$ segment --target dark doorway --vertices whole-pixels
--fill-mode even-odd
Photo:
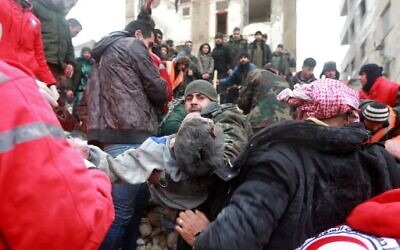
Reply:
[[[226,12],[220,12],[216,14],[216,31],[217,33],[221,33],[225,35],[227,34],[227,19],[228,13]]]

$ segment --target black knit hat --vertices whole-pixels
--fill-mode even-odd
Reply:
[[[336,64],[335,62],[331,61],[324,63],[323,69],[322,72],[328,71],[329,70],[333,70],[337,71]]]
[[[316,65],[316,60],[314,58],[308,57],[310,58],[306,58],[303,62],[303,67],[307,67],[314,68]]]
[[[377,122],[385,122],[388,120],[389,116],[389,108],[385,105],[381,103],[375,102],[371,102],[368,104],[361,110],[363,118],[370,121]]]
[[[367,78],[367,83],[363,86],[363,90],[366,92],[369,92],[373,84],[378,77],[382,76],[383,70],[384,69],[376,64],[366,64],[362,66],[359,72],[359,75],[365,73]]]
[[[194,80],[188,84],[185,90],[184,96],[186,97],[187,95],[195,93],[199,93],[204,95],[208,97],[211,101],[217,102],[218,96],[216,89],[213,86],[210,82],[203,80]]]

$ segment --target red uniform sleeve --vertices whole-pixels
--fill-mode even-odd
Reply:
[[[37,78],[41,81],[46,83],[48,86],[52,85],[56,83],[56,80],[49,68],[46,61],[44,53],[43,42],[40,29],[39,27],[38,32],[36,32],[34,44],[35,52],[35,58],[39,66],[35,72],[34,73]]]

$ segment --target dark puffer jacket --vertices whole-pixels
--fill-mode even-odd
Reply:
[[[360,143],[368,137],[365,129],[351,128],[337,128],[318,125],[312,122],[287,121],[275,124],[259,132],[248,144],[243,152],[238,158],[235,164],[240,170],[230,202],[210,225],[196,239],[194,249],[247,249],[251,250],[264,249],[294,249],[310,236],[329,228],[344,223],[347,216],[356,205],[391,188],[400,186],[400,169],[396,162],[381,145],[375,144],[365,147]]]
[[[152,63],[150,55],[143,42],[130,36],[128,32],[121,31],[112,33],[98,42],[93,50],[93,58],[97,61],[87,84],[88,112],[88,136],[90,141],[96,141],[102,143],[141,143],[149,136],[157,133],[158,122],[155,107],[162,107],[167,100],[167,91],[165,81],[161,78],[158,70]]]

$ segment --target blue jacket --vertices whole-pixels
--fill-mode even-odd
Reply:
[[[240,65],[236,66],[232,74],[232,75],[229,76],[220,80],[219,84],[225,87],[227,87],[236,84],[236,85],[240,85],[243,83],[247,76],[249,72],[257,68],[258,67],[254,64],[249,62],[245,65]]]

